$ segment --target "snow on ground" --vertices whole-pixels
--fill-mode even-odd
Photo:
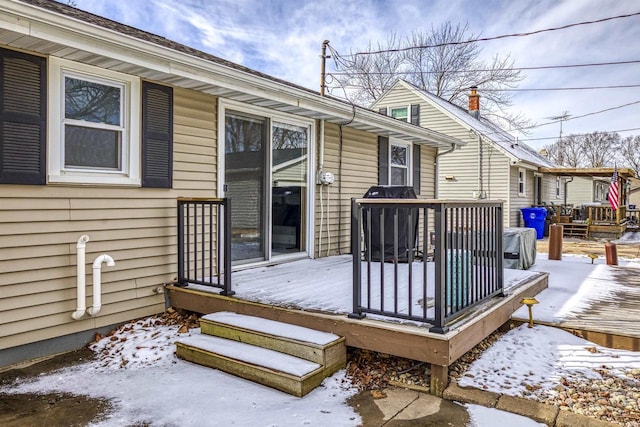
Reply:
[[[457,381],[460,386],[479,388],[515,396],[523,396],[531,393],[543,399],[556,393],[554,388],[565,381],[600,378],[599,369],[606,367],[610,374],[624,378],[628,372],[640,369],[640,352],[611,349],[597,345],[559,329],[538,325],[533,328],[522,325],[507,333],[482,354],[480,358],[472,363],[465,375]]]
[[[538,254],[535,265],[531,267],[530,271],[549,272],[549,287],[535,297],[540,303],[532,307],[534,319],[544,322],[557,323],[574,315],[591,306],[594,301],[602,301],[617,290],[621,285],[615,281],[610,267],[606,265],[604,258],[595,259],[593,264],[588,256],[563,254],[562,260],[548,260],[547,254]],[[522,306],[513,314],[513,318],[528,319],[528,310],[527,306]],[[640,260],[626,260],[620,259],[618,263],[622,266],[640,268]]]
[[[640,232],[626,232],[620,239],[614,240],[611,242],[618,244],[640,244]]]
[[[144,424],[159,425],[198,425],[273,426],[312,425],[353,426],[359,424],[360,418],[345,401],[357,391],[350,389],[343,370],[324,381],[322,385],[302,399],[208,368],[180,360],[174,355],[175,347],[173,343],[179,336],[197,334],[197,328],[185,334],[178,334],[178,326],[155,325],[153,318],[128,325],[112,336],[104,338],[92,347],[97,354],[96,360],[38,377],[33,381],[18,384],[0,391],[14,393],[30,393],[65,392],[97,398],[108,398],[116,408],[109,418],[94,425],[99,426],[115,426]]]
[[[360,417],[345,402],[354,392],[342,371],[329,378],[318,388],[302,399],[208,368],[176,359],[174,342],[179,337],[178,326],[167,326],[151,318],[127,325],[114,335],[103,339],[93,346],[96,360],[41,376],[33,380],[2,388],[0,392],[64,392],[111,400],[115,410],[96,426],[116,426],[149,423],[153,425],[214,425],[267,426],[312,425],[351,426],[360,424]],[[544,398],[559,392],[558,385],[574,380],[598,378],[605,367],[611,375],[624,379],[640,379],[640,353],[604,348],[555,328],[539,326],[530,329],[523,325],[506,334],[471,365],[467,375],[459,380],[459,384],[508,394]],[[550,272],[549,288],[537,297],[548,302],[534,306],[535,319],[552,319],[555,314],[581,303],[573,296],[586,292],[590,298],[597,298],[608,289],[596,285],[601,281],[613,286],[602,258],[592,265],[588,257],[564,256],[562,262],[547,260],[545,254],[540,254],[532,270]],[[498,416],[514,417],[498,423],[506,425],[530,426],[537,425],[530,420],[475,405],[466,405],[475,426],[496,425]],[[327,288],[317,291],[327,294]],[[185,335],[198,333],[194,329]],[[511,280],[521,279],[517,274]]]
[[[519,415],[482,406],[473,404],[465,404],[471,419],[471,427],[492,426],[525,427],[546,426],[546,424],[536,422],[528,418]]]

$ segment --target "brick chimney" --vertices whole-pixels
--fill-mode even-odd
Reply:
[[[469,105],[468,110],[469,114],[478,119],[480,118],[480,105],[479,100],[480,96],[477,93],[477,86],[470,87],[469,101]]]

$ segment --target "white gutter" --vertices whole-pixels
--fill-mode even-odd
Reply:
[[[32,5],[10,0],[0,0],[0,7],[4,15],[0,22],[0,28],[106,57],[145,68],[155,81],[177,76],[209,84],[218,88],[236,91],[265,99],[269,99],[326,116],[337,122],[354,119],[352,106],[346,102],[326,97],[321,97],[318,93],[289,85],[263,76],[255,75],[247,71],[182,52],[68,16]],[[462,141],[442,134],[385,116],[363,108],[357,108],[356,123],[371,127],[371,131],[408,141],[419,142],[438,147],[447,147],[452,144],[463,145]]]
[[[91,316],[96,316],[99,312],[101,308],[101,266],[104,261],[107,266],[115,266],[115,262],[112,257],[106,254],[101,254],[94,260],[93,265],[93,306],[87,309],[87,313]]]
[[[77,271],[76,275],[77,281],[77,306],[76,310],[72,315],[73,320],[78,320],[82,318],[86,309],[86,303],[85,301],[86,297],[85,274],[85,257],[86,243],[90,240],[88,235],[81,235],[77,242]]]

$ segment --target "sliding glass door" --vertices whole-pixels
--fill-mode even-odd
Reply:
[[[236,112],[228,111],[225,118],[225,177],[226,197],[231,198],[232,230],[232,262],[248,262],[265,260],[265,197],[266,166],[265,159],[269,146],[266,142],[268,127],[266,119]]]
[[[308,221],[308,204],[309,172],[308,151],[310,127],[233,110],[225,110],[225,162],[224,187],[226,196],[231,199],[232,229],[232,260],[234,264],[254,263],[293,254],[306,252]]]

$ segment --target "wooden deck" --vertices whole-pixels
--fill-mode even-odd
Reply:
[[[454,322],[446,334],[430,333],[428,324],[418,324],[371,316],[361,320],[348,318],[347,314],[351,311],[350,262],[345,261],[350,257],[332,257],[333,259],[310,260],[237,272],[233,276],[233,289],[238,293],[231,297],[218,295],[217,291],[199,286],[177,287],[168,285],[167,290],[170,302],[173,307],[205,314],[221,311],[230,311],[312,328],[346,337],[346,345],[413,359],[431,364],[431,391],[435,394],[441,394],[448,382],[448,366],[510,319],[513,312],[521,306],[520,301],[523,297],[534,296],[547,287],[549,276],[545,273],[505,270],[506,296],[494,298],[475,308]]]
[[[612,348],[640,351],[640,323],[637,319],[640,315],[640,269],[632,267],[611,266],[608,274],[590,276],[593,286],[597,286],[607,290],[605,296],[595,299],[577,296],[576,305],[582,308],[559,318],[556,322],[536,322],[564,329],[597,344]],[[514,317],[514,320],[526,323],[527,319]]]

